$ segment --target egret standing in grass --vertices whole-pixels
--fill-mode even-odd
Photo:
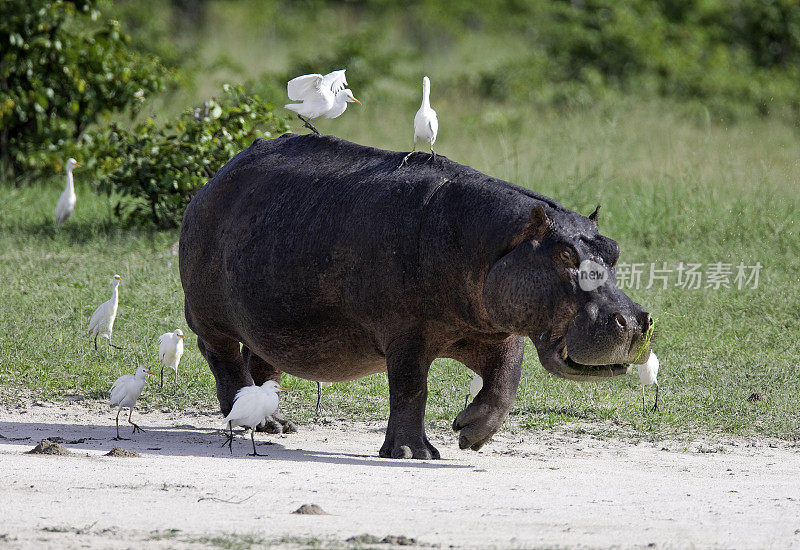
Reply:
[[[304,126],[312,130],[315,134],[320,135],[315,126],[311,125],[310,120],[324,116],[330,119],[335,118],[343,114],[347,107],[347,103],[352,102],[361,103],[354,96],[351,90],[346,88],[345,70],[336,70],[324,76],[320,74],[309,74],[296,77],[287,83],[287,92],[289,99],[301,102],[286,104],[286,108],[296,113],[299,119],[304,122]]]
[[[69,158],[66,163],[66,187],[58,199],[56,207],[56,222],[58,227],[72,217],[77,199],[74,187],[73,178],[73,168],[80,166],[74,158]]]
[[[652,411],[658,411],[659,385],[657,379],[658,372],[660,363],[655,353],[651,351],[650,355],[646,363],[637,365],[638,373],[641,385],[642,385],[642,395],[643,413],[646,413],[645,398],[645,386],[651,385],[655,385],[656,391],[655,402]]]
[[[103,337],[108,339],[108,344],[117,349],[123,349],[110,343],[110,339],[113,331],[113,325],[116,317],[118,306],[118,289],[121,279],[120,275],[114,275],[112,282],[112,298],[100,305],[94,312],[91,317],[87,334],[94,334],[94,346],[97,351],[97,337]]]
[[[436,111],[430,106],[430,79],[426,75],[423,79],[423,94],[421,106],[414,117],[414,145],[412,150],[403,160],[400,166],[404,165],[416,150],[417,141],[425,142],[429,144],[431,157],[435,159],[435,153],[433,148],[438,132],[438,119]]]
[[[175,331],[162,334],[159,338],[159,360],[162,366],[160,377],[160,386],[163,390],[163,372],[165,366],[175,371],[175,390],[177,390],[177,374],[178,366],[184,350],[184,334],[181,329],[176,329]]]
[[[135,374],[122,375],[112,384],[109,406],[118,406],[118,411],[116,417],[116,435],[115,440],[122,440],[119,434],[119,414],[123,408],[128,407],[129,411],[128,423],[132,425],[134,435],[137,431],[144,431],[136,424],[132,422],[131,417],[133,408],[136,402],[143,390],[145,384],[146,376],[153,373],[144,367],[140,365]]]
[[[481,390],[483,386],[483,380],[480,375],[476,374],[471,381],[469,389],[469,393],[465,399],[465,408],[467,407],[470,397],[474,400],[474,399]]]
[[[237,391],[231,411],[224,420],[230,431],[223,446],[227,443],[232,455],[233,428],[237,426],[249,427],[251,431],[251,438],[253,446],[252,456],[262,456],[257,453],[254,437],[256,427],[277,411],[279,401],[278,392],[288,390],[273,380],[268,380],[260,386],[244,386]]]

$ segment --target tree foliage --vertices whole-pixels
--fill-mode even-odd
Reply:
[[[101,21],[96,0],[3,0],[0,4],[0,157],[5,176],[60,168],[65,153],[90,125],[115,112],[128,111],[133,115],[148,95],[164,88],[166,70],[152,57],[136,52],[129,47],[129,37],[123,33],[116,20]]]
[[[144,225],[152,224],[159,228],[171,228],[179,225],[186,207],[196,191],[228,161],[258,138],[268,138],[288,131],[285,119],[274,115],[274,106],[265,102],[255,95],[248,95],[242,87],[225,85],[223,98],[207,100],[201,107],[187,111],[160,127],[151,118],[128,130],[113,124],[109,130],[87,135],[84,141],[98,161],[98,169],[101,174],[100,189],[110,194],[114,192],[122,194],[115,210],[118,215],[133,223]]]

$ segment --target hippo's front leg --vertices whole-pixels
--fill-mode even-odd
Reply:
[[[437,459],[441,456],[438,451],[427,439],[424,426],[424,418],[427,396],[427,375],[433,358],[425,345],[424,339],[418,336],[404,336],[396,339],[389,346],[386,356],[390,398],[390,412],[385,440],[379,452],[380,457],[391,458]]]
[[[493,344],[476,344],[455,351],[453,356],[484,378],[483,387],[471,404],[456,417],[453,424],[453,430],[460,431],[459,446],[462,450],[468,448],[477,451],[499,430],[513,403],[520,379],[524,348],[524,338],[513,336],[499,343]]]

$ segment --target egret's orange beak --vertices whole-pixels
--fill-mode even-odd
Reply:
[[[290,389],[285,387],[279,386],[277,386],[276,389],[283,391],[291,391]]]
[[[143,371],[147,374],[151,375],[155,375],[154,374],[153,372],[149,370],[147,370]]]
[[[357,103],[361,104],[361,102],[359,100],[354,97],[353,96],[353,101]]]
[[[178,336],[180,337],[178,338],[184,339],[185,337],[186,336],[182,334]]]

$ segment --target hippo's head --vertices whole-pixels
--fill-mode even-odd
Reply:
[[[510,250],[491,266],[485,281],[483,295],[486,311],[492,323],[506,331],[529,336],[535,345],[542,365],[550,372],[562,378],[581,380],[605,378],[627,373],[632,363],[645,363],[650,349],[644,349],[651,318],[641,306],[630,299],[616,284],[616,265],[619,254],[618,243],[598,233],[597,210],[587,218],[571,211],[539,205],[533,207],[529,219],[510,243]]]

